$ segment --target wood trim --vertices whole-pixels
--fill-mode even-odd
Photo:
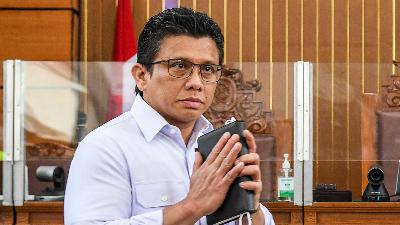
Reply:
[[[297,206],[292,203],[286,202],[262,202],[272,214],[277,225],[280,224],[301,225],[299,224],[311,225],[352,224],[398,224],[398,218],[400,214],[400,202],[317,202],[310,206]],[[63,224],[63,202],[25,202],[24,206],[16,207],[16,224]],[[3,215],[3,209],[7,207],[1,207],[2,210],[0,215]],[[12,207],[7,208],[12,210]]]
[[[368,183],[367,174],[370,167],[375,163],[377,158],[376,139],[376,118],[375,113],[377,109],[378,105],[378,95],[373,93],[366,93],[362,96],[361,113],[361,144],[362,148],[361,150],[362,158],[361,156],[362,163],[361,170],[362,182],[362,186],[361,191],[364,190]]]
[[[1,1],[0,2],[0,8],[17,8],[21,9],[26,8],[24,9],[45,8],[49,8],[53,9],[60,8],[71,8],[75,10],[78,10],[79,6],[78,0],[56,0],[58,1],[50,0],[3,0]]]
[[[13,224],[14,217],[13,208],[12,206],[4,206],[0,205],[0,224]]]

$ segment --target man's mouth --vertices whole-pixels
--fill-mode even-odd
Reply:
[[[186,98],[179,101],[182,102],[186,107],[196,109],[200,108],[203,103],[204,105],[204,103],[200,98],[190,97],[188,98]]]

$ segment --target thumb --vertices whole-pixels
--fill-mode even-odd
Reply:
[[[193,170],[192,174],[193,173],[194,173],[199,169],[203,162],[203,160],[201,154],[199,152],[195,152],[195,158]]]

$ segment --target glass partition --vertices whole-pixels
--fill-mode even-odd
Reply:
[[[260,157],[260,163],[263,186],[263,191],[261,195],[261,201],[272,207],[296,207],[296,205],[302,206],[305,202],[303,190],[304,183],[303,178],[304,157],[303,148],[295,148],[294,143],[300,138],[295,138],[294,134],[296,111],[303,116],[313,116],[310,112],[305,112],[305,108],[312,107],[312,101],[304,102],[304,95],[296,93],[299,89],[304,90],[303,85],[296,88],[295,79],[305,79],[304,74],[308,71],[308,78],[312,77],[310,69],[311,64],[302,62],[280,63],[276,62],[272,63],[265,63],[243,62],[230,64],[226,67],[238,69],[242,72],[236,75],[236,79],[241,81],[243,85],[238,85],[239,81],[236,82],[238,107],[242,109],[236,115],[241,119],[246,120],[248,128],[255,135],[257,147],[257,151]],[[301,112],[295,108],[295,95],[301,96],[303,109]],[[298,209],[296,216],[302,219],[302,212]],[[310,132],[310,128],[302,128],[302,132],[306,131]],[[215,98],[219,98],[218,87]],[[228,105],[231,101],[221,101]],[[233,88],[226,87],[224,90],[232,90]],[[266,124],[263,124],[262,118],[265,118]],[[300,140],[304,140],[306,136],[302,136]],[[312,121],[308,120],[309,126]],[[231,111],[229,106],[227,112]],[[249,100],[246,103],[243,99]],[[239,93],[244,91],[246,94]],[[312,138],[309,134],[307,137]]]
[[[81,139],[89,132],[112,118],[117,104],[122,102],[123,111],[129,110],[133,99],[134,88],[133,83],[127,84],[127,80],[131,80],[130,75],[125,76],[121,74],[129,74],[130,66],[125,64],[112,62],[52,62],[14,61],[14,71],[12,88],[14,100],[3,107],[13,112],[11,119],[14,130],[11,134],[14,151],[14,161],[19,167],[14,169],[15,187],[22,187],[14,191],[14,204],[22,204],[25,200],[50,201],[63,200],[63,189],[68,176],[68,169],[76,147]],[[303,169],[305,161],[303,147],[308,144],[305,138],[313,138],[310,134],[297,137],[293,134],[310,132],[310,126],[303,128],[307,121],[302,120],[303,124],[295,124],[296,118],[307,116],[312,118],[312,112],[306,107],[312,107],[312,102],[304,100],[304,94],[311,94],[304,90],[304,79],[312,79],[311,63],[234,63],[228,66],[218,85],[213,104],[204,115],[217,127],[232,116],[239,120],[246,120],[247,128],[254,133],[261,162],[263,189],[261,200],[265,202],[286,202],[290,205],[303,205],[303,187],[306,183],[303,178]],[[48,171],[54,171],[60,176],[64,171],[64,179],[47,179]],[[293,146],[301,139],[303,144],[297,149]],[[309,84],[308,92],[312,90],[312,83]],[[24,179],[19,178],[21,174],[25,174]],[[124,96],[127,91],[132,96]],[[297,105],[301,105],[301,110],[297,110]],[[295,132],[295,126],[300,128]]]
[[[313,70],[314,78],[313,83],[314,95],[314,116],[313,169],[314,173],[312,185],[313,186],[314,202],[379,201],[397,201],[399,193],[396,189],[398,185],[398,176],[400,140],[399,130],[400,120],[400,108],[399,75],[396,67],[392,64],[352,63],[316,63]]]
[[[127,78],[122,75],[131,69],[129,64],[110,62],[94,62],[88,63],[66,62],[50,62],[20,61],[5,61],[5,69],[7,63],[11,65],[6,69],[5,89],[10,90],[5,96],[10,99],[3,103],[5,135],[4,149],[12,154],[9,159],[14,164],[11,169],[6,169],[7,164],[1,167],[12,174],[12,179],[2,184],[13,184],[14,188],[13,193],[9,198],[11,204],[20,205],[27,200],[35,200],[56,201],[63,200],[65,185],[68,175],[69,166],[77,146],[87,133],[116,116],[131,105],[133,98],[133,81],[123,82]],[[129,92],[122,91],[130,86]]]
[[[24,135],[22,144],[25,150],[28,184],[28,196],[34,196],[35,200],[63,199],[65,185],[68,175],[69,166],[77,146],[87,133],[121,113],[123,105],[123,73],[126,65],[114,62],[73,63],[69,62],[25,62],[23,67],[24,73],[24,107],[22,115]],[[62,180],[48,182],[47,171],[64,171],[65,175]],[[133,86],[130,92],[133,96]]]

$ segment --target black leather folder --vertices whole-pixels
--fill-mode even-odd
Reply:
[[[250,176],[237,177],[230,187],[227,194],[225,199],[221,206],[215,212],[211,214],[206,216],[208,224],[224,224],[239,218],[243,213],[244,215],[246,212],[253,213],[257,210],[254,209],[254,200],[253,195],[255,194],[251,191],[248,191],[240,187],[239,184],[244,181],[252,180]],[[248,153],[248,147],[245,139],[242,133],[245,128],[245,124],[244,121],[235,121],[202,136],[198,138],[198,150],[201,154],[204,160],[209,155],[213,148],[221,137],[225,132],[230,132],[230,134],[239,134],[242,148],[238,156]]]

